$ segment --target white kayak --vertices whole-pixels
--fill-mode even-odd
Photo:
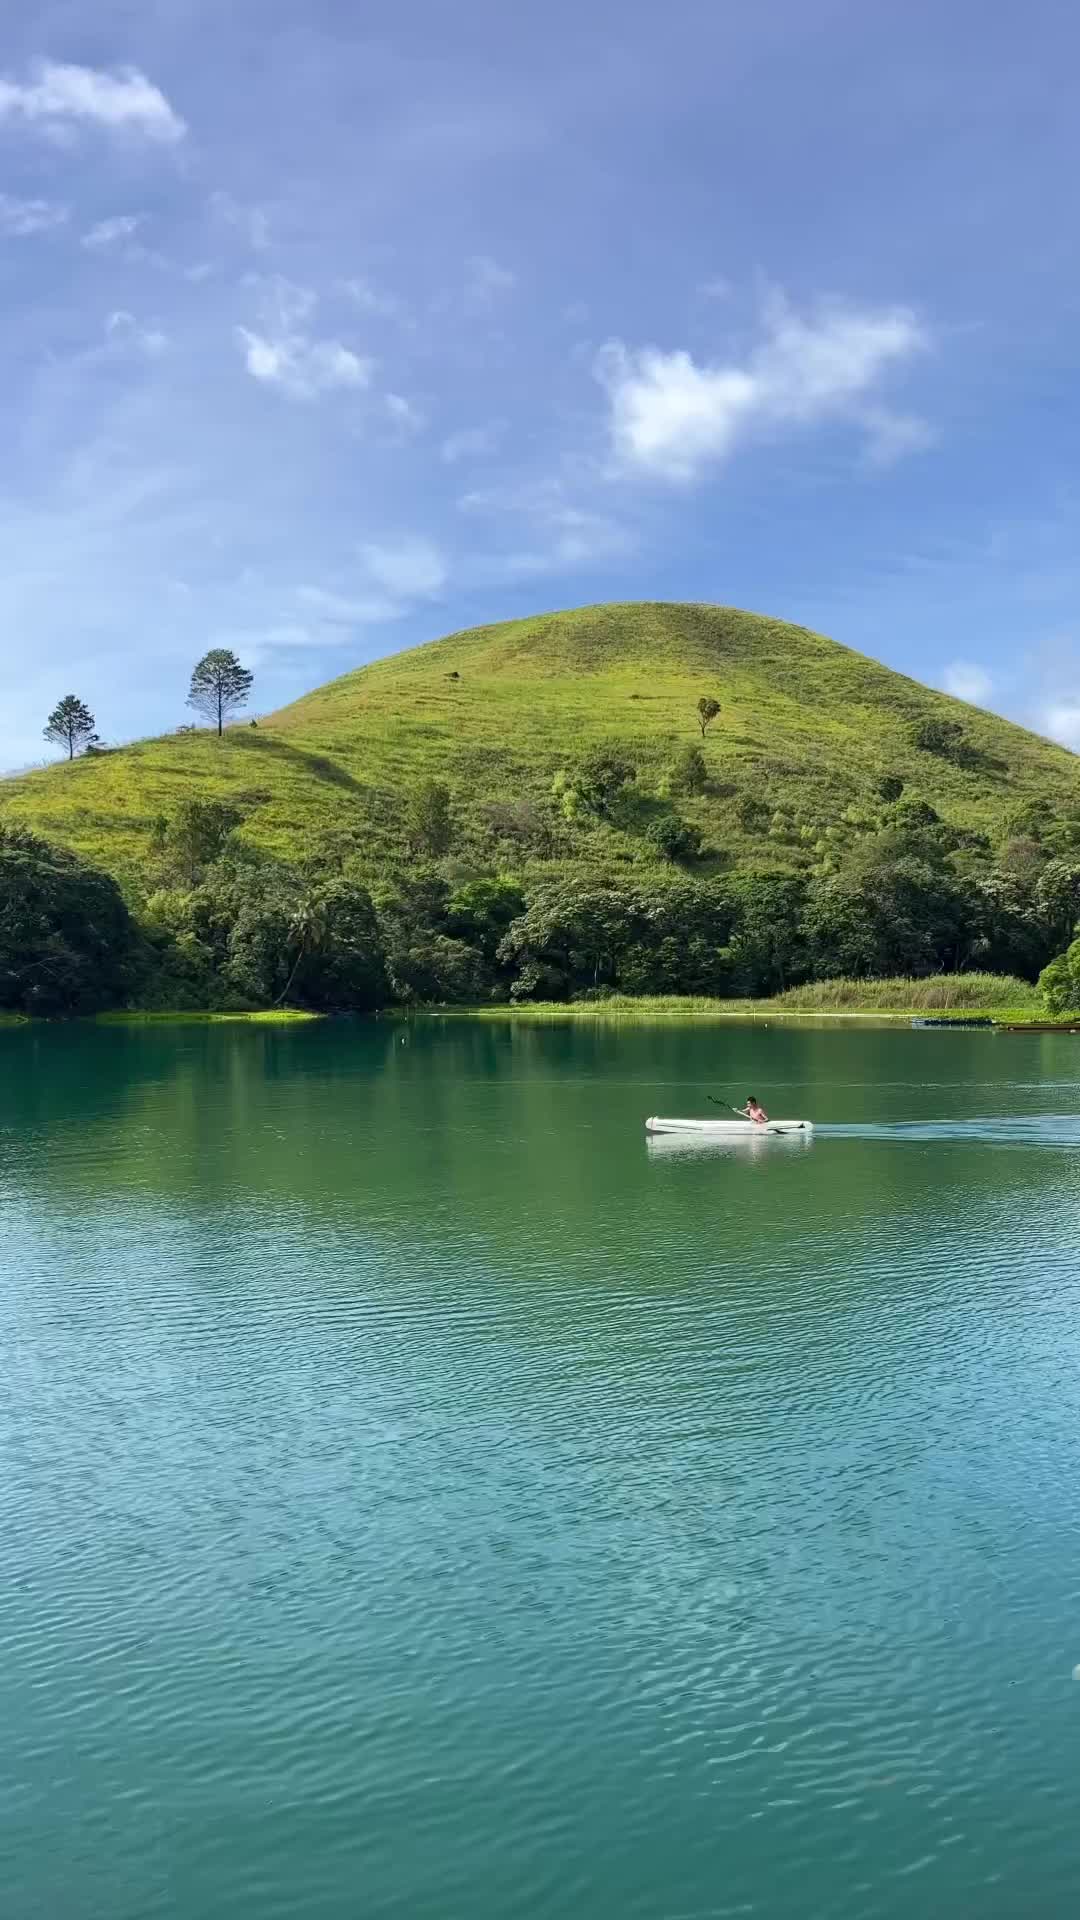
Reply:
[[[654,1116],[645,1120],[646,1132],[652,1134],[680,1134],[686,1136],[698,1135],[707,1138],[720,1138],[736,1136],[757,1137],[768,1134],[808,1133],[813,1131],[813,1122],[800,1120],[770,1120],[764,1124],[734,1117],[702,1120],[696,1119]]]

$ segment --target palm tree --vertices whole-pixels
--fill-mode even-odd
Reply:
[[[295,956],[284,988],[273,1004],[277,1007],[284,1002],[291,988],[302,961],[319,946],[327,933],[327,916],[325,902],[316,893],[306,893],[296,904],[290,917],[288,928],[288,939],[290,946],[294,938],[297,943]]]

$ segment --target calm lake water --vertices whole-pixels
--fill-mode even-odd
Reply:
[[[958,1033],[679,1026],[528,1028],[437,1022],[282,1029],[49,1029],[0,1032],[0,1911],[6,1920],[372,1920],[661,1920],[1060,1916],[1075,1911],[1080,1874],[1080,1684],[1080,1063],[1080,1040]],[[813,1116],[818,1136],[687,1154],[645,1147],[644,1114],[706,1112],[705,1090],[762,1096],[774,1115]]]

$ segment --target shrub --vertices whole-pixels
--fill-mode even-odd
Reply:
[[[697,827],[673,813],[660,817],[651,824],[647,832],[647,838],[663,858],[676,863],[692,861],[700,856],[702,835]]]
[[[708,783],[708,772],[706,760],[700,748],[692,744],[684,747],[676,757],[669,770],[667,783],[669,791],[675,795],[697,796],[705,793]]]

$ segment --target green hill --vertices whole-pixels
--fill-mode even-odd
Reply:
[[[652,859],[640,831],[675,753],[686,744],[702,746],[710,779],[706,793],[677,801],[680,812],[702,830],[705,858],[728,866],[805,866],[823,857],[823,838],[843,836],[845,811],[881,806],[876,782],[889,773],[956,826],[999,837],[1005,822],[1033,801],[1047,802],[1056,813],[1080,810],[1080,758],[997,717],[968,707],[808,630],[732,609],[693,605],[631,604],[592,607],[472,629],[352,671],[252,726],[243,721],[218,738],[185,730],[0,782],[0,821],[22,824],[71,847],[137,888],[156,820],[189,796],[226,799],[244,810],[243,835],[290,860],[343,835],[375,869],[405,851],[402,796],[426,776],[446,781],[453,797],[462,851],[521,864],[588,855],[584,831],[550,827],[552,777],[595,746],[616,746],[638,766],[639,819],[600,831],[612,861]],[[913,744],[919,722],[958,721],[965,731],[963,765]],[[722,711],[702,743],[694,710],[701,696],[718,698]]]

